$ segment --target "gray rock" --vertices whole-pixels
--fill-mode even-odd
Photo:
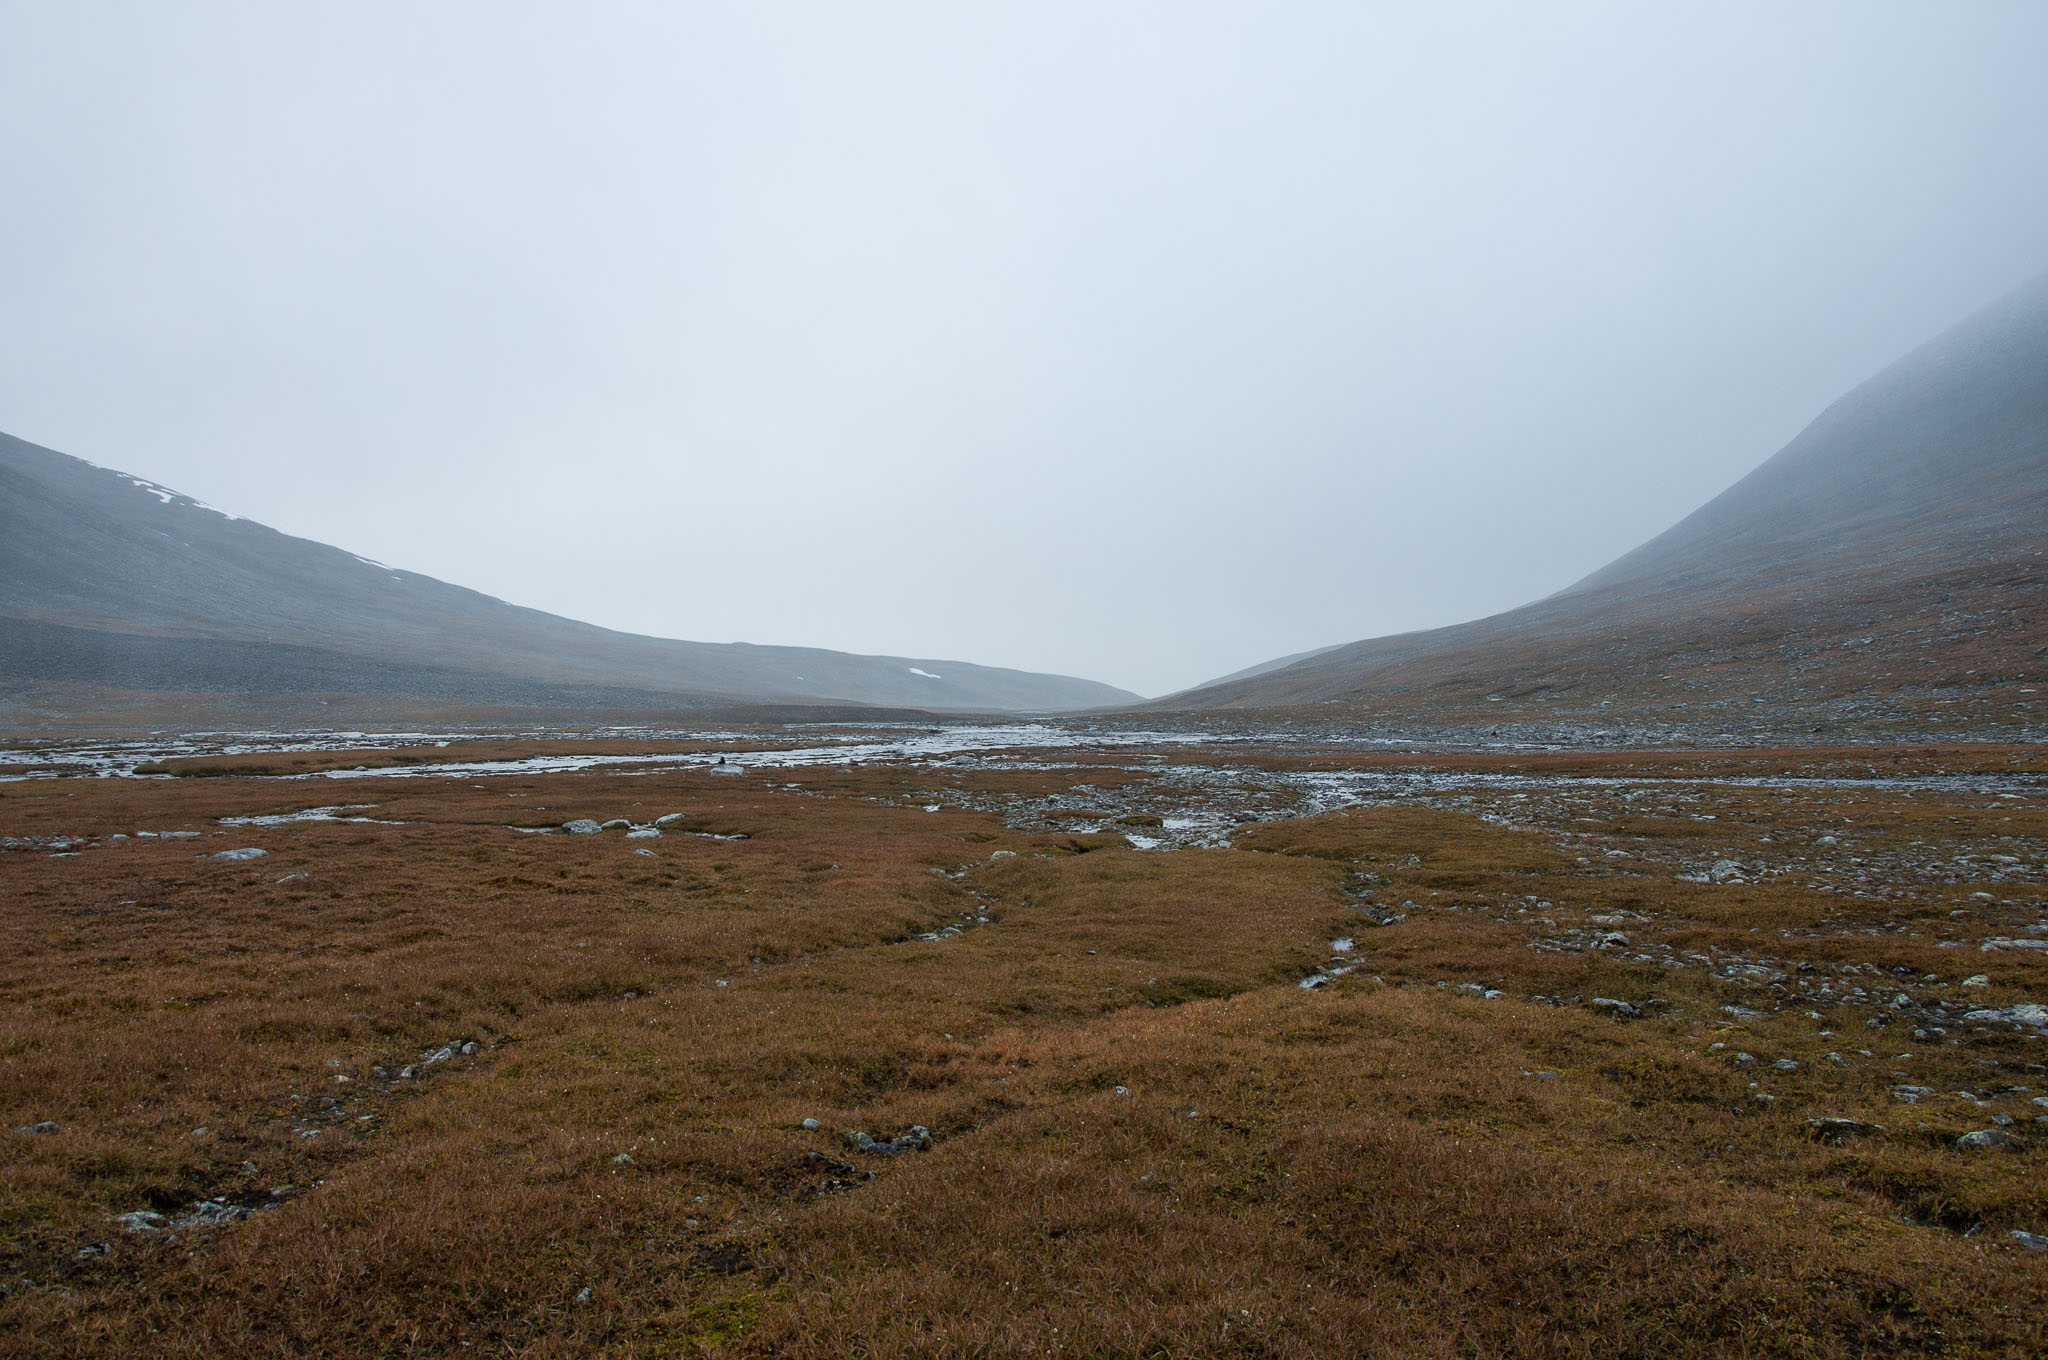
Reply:
[[[574,1302],[578,1305],[588,1304],[594,1296],[594,1291],[592,1287],[586,1286],[575,1295]]]
[[[1630,942],[1626,934],[1619,931],[1609,931],[1601,934],[1594,940],[1594,947],[1598,949],[1615,948],[1627,948]]]
[[[245,1220],[251,1216],[251,1210],[244,1206],[232,1204],[221,1200],[204,1200],[197,1203],[177,1221],[180,1226],[200,1226]]]
[[[1955,1140],[1955,1146],[1961,1149],[2007,1148],[2012,1146],[2013,1138],[2002,1129],[1993,1128],[1966,1133]]]
[[[1601,997],[1593,997],[1589,1003],[1591,1007],[1625,1019],[1639,1019],[1642,1015],[1640,1008],[1623,1000]]]
[[[246,847],[215,853],[208,858],[218,861],[247,861],[267,857],[268,851],[260,848]]]
[[[1793,1060],[1782,1058],[1773,1063],[1774,1070],[1785,1072],[1791,1072],[1798,1068],[1799,1064]]]
[[[1715,861],[1709,872],[1710,879],[1716,883],[1744,882],[1744,866],[1739,862],[1727,859]]]
[[[2048,1253],[2048,1235],[2041,1235],[2019,1230],[2012,1230],[2009,1235],[2016,1244],[2028,1250]]]
[[[801,1121],[801,1127],[808,1131],[816,1131],[822,1128],[821,1122],[815,1118],[807,1117]]]
[[[684,819],[686,814],[677,812],[663,815],[654,819],[652,825],[658,828],[666,827]]]
[[[564,832],[571,835],[593,835],[600,834],[602,827],[596,820],[587,818],[579,818],[564,823],[560,829]]]
[[[915,1125],[901,1135],[886,1139],[877,1139],[860,1130],[852,1130],[845,1135],[847,1143],[857,1151],[877,1155],[895,1156],[907,1151],[929,1150],[934,1140],[926,1126]]]
[[[1999,1022],[2024,1024],[2037,1027],[2048,1027],[2048,1006],[2037,1004],[2024,1004],[2003,1008],[1983,1009],[1966,1012],[1964,1020],[1982,1023]]]
[[[1982,974],[1976,974],[1964,979],[1960,985],[1965,988],[1986,988],[1991,984],[1988,975]]]
[[[660,838],[663,834],[658,828],[651,826],[633,828],[627,832],[627,839],[643,839]]]
[[[1809,1136],[1821,1141],[1838,1141],[1846,1137],[1868,1135],[1883,1131],[1884,1126],[1844,1117],[1821,1117],[1808,1119],[1806,1125]]]
[[[1757,1060],[1755,1056],[1745,1051],[1738,1051],[1733,1058],[1734,1064],[1739,1067],[1746,1068],[1754,1066]]]
[[[38,1136],[54,1134],[60,1131],[61,1126],[56,1121],[43,1121],[17,1129],[17,1133],[26,1136]]]
[[[622,1152],[611,1158],[611,1164],[619,1166],[629,1166],[636,1165],[635,1161],[629,1154]]]
[[[1921,1096],[1933,1094],[1932,1088],[1926,1086],[1901,1084],[1889,1087],[1889,1093],[1894,1099],[1904,1103],[1916,1103]]]
[[[159,1231],[169,1226],[169,1220],[162,1214],[150,1211],[135,1211],[115,1216],[114,1221],[118,1223],[127,1231],[133,1233],[142,1233]]]

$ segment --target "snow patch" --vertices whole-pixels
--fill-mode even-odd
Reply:
[[[926,678],[937,680],[943,679],[942,677],[913,666],[908,668],[909,673]]]

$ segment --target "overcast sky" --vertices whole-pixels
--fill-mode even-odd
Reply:
[[[1202,4],[771,4],[0,3],[0,430],[155,480],[273,526],[517,601],[623,629],[702,640],[795,643],[1069,672],[1156,694],[1300,649],[1479,616],[1552,592],[1662,529],[1771,454],[1843,389],[2048,264],[2048,3]]]

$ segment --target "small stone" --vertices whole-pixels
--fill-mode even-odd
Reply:
[[[1623,1000],[1595,996],[1589,1003],[1591,1007],[1625,1019],[1640,1019],[1643,1013],[1637,1006]]]
[[[2009,1148],[2013,1141],[2010,1135],[1998,1128],[1993,1128],[1966,1133],[1955,1140],[1955,1146],[1960,1149]]]
[[[1964,979],[1960,985],[1966,988],[1986,988],[1991,984],[1988,975],[1982,974],[1976,974]]]
[[[602,827],[596,820],[587,818],[580,818],[565,822],[560,829],[567,834],[574,835],[595,835],[601,833]]]
[[[1709,878],[1716,883],[1744,882],[1744,867],[1740,862],[1724,859],[1715,862],[1709,871]]]
[[[61,1126],[56,1121],[43,1121],[17,1129],[17,1134],[25,1136],[38,1136],[54,1134],[60,1131]]]
[[[1733,1062],[1736,1066],[1746,1068],[1754,1066],[1757,1060],[1755,1056],[1745,1051],[1738,1051],[1734,1056]]]
[[[1774,1070],[1785,1072],[1791,1072],[1798,1068],[1799,1064],[1793,1060],[1782,1058],[1773,1063]]]
[[[594,1291],[592,1287],[586,1286],[575,1295],[574,1302],[578,1305],[588,1304],[594,1296]]]
[[[2012,1230],[2009,1235],[2016,1244],[2025,1249],[2040,1252],[2048,1252],[2048,1235],[2041,1235],[2019,1230]]]
[[[807,1131],[817,1131],[821,1129],[822,1125],[820,1121],[814,1117],[807,1117],[801,1121],[800,1127]]]
[[[629,1154],[622,1152],[611,1157],[611,1164],[618,1166],[631,1166],[636,1164],[634,1160]]]
[[[160,1231],[167,1226],[169,1221],[164,1215],[151,1211],[136,1211],[115,1216],[115,1221],[127,1231],[133,1233],[140,1233]]]
[[[660,838],[662,833],[659,829],[650,826],[630,829],[627,833],[627,839],[643,839]]]
[[[260,848],[246,847],[214,853],[210,858],[217,861],[247,861],[267,857],[268,851]]]
[[[1822,1117],[1806,1120],[1809,1136],[1821,1141],[1838,1141],[1843,1137],[1867,1135],[1883,1131],[1884,1126],[1843,1117]]]

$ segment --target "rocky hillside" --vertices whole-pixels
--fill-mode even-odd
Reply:
[[[468,708],[629,711],[705,705],[870,705],[929,711],[1053,711],[1127,703],[1137,695],[1085,680],[922,658],[860,656],[817,649],[686,642],[620,633],[536,611],[238,519],[152,483],[0,434],[0,712],[54,714],[99,706],[172,714],[189,702],[248,717],[270,710],[298,714],[313,695],[358,711],[432,711],[450,717]]]
[[[1294,709],[1336,717],[1511,727],[1562,723],[1691,732],[1921,731],[1929,735],[2037,731],[2048,724],[2048,571],[2048,279],[2042,279],[1908,355],[1836,402],[1781,452],[1672,529],[1557,595],[1497,616],[1448,628],[1352,643],[1271,671],[1217,681],[1158,703],[1172,709]]]

